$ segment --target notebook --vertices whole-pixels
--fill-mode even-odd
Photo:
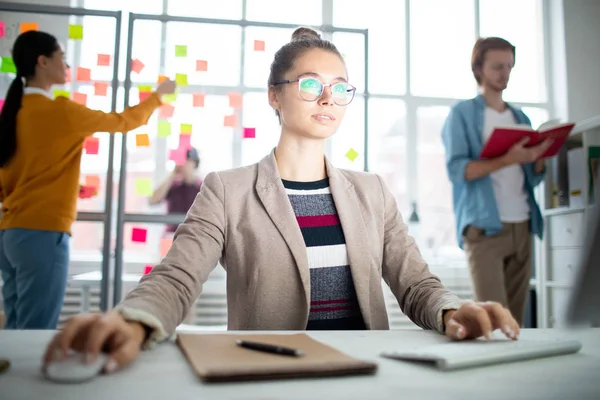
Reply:
[[[177,344],[198,376],[205,382],[218,382],[248,380],[261,380],[308,377],[319,377],[364,374],[372,374],[376,372],[377,367],[376,363],[355,359],[304,334],[177,334]],[[245,340],[265,343],[298,349],[303,351],[304,355],[300,357],[293,357],[261,352],[241,347],[235,343],[239,340]]]

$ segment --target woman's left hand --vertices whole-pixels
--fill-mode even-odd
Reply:
[[[474,302],[464,304],[457,310],[449,310],[444,314],[445,334],[449,337],[455,340],[474,339],[483,336],[491,340],[493,330],[499,329],[508,337],[514,340],[518,338],[520,331],[520,327],[509,311],[500,304],[495,302]]]

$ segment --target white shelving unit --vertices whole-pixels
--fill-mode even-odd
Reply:
[[[553,192],[554,186],[552,170],[552,165],[557,162],[556,157],[547,161],[547,173],[545,181],[540,187],[539,198],[545,225],[544,239],[536,241],[535,266],[536,276],[538,327],[543,328],[561,327],[565,325],[565,318],[573,283],[580,264],[580,256],[583,244],[583,231],[591,209],[588,183],[590,182],[588,152],[590,147],[600,146],[600,115],[577,124],[568,140],[570,147],[583,147],[585,162],[583,170],[571,172],[582,175],[583,183],[581,194],[584,204],[571,207],[554,207]],[[600,179],[596,184],[600,184]]]

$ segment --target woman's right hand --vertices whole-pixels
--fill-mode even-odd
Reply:
[[[159,85],[156,90],[156,91],[159,95],[174,94],[177,86],[175,82],[171,80],[166,80],[159,84]]]
[[[70,349],[86,354],[86,361],[92,363],[101,351],[107,353],[108,357],[104,369],[105,373],[111,373],[127,365],[137,358],[146,334],[144,327],[139,323],[125,321],[121,315],[113,310],[106,313],[88,314],[78,315],[70,318],[62,329],[53,339],[48,346],[43,361],[43,367],[47,366],[50,362],[64,358]]]

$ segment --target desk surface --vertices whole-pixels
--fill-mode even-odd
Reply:
[[[524,330],[521,338],[532,339],[575,338],[582,342],[584,348],[576,354],[460,371],[446,372],[437,371],[430,366],[384,359],[377,356],[382,350],[397,349],[438,343],[446,339],[433,332],[411,331],[309,332],[311,336],[350,355],[380,363],[377,375],[261,382],[205,384],[198,380],[176,346],[169,342],[158,345],[154,350],[143,352],[135,363],[120,373],[109,376],[100,376],[84,384],[66,385],[54,384],[43,379],[39,372],[42,353],[53,331],[0,331],[0,358],[7,357],[12,363],[11,369],[0,376],[0,399],[115,399],[119,398],[142,399],[242,399],[246,400],[305,399],[325,398],[330,399],[478,399],[596,399],[600,398],[600,385],[598,381],[600,366],[600,329],[588,329],[579,331],[566,332],[554,330]]]

